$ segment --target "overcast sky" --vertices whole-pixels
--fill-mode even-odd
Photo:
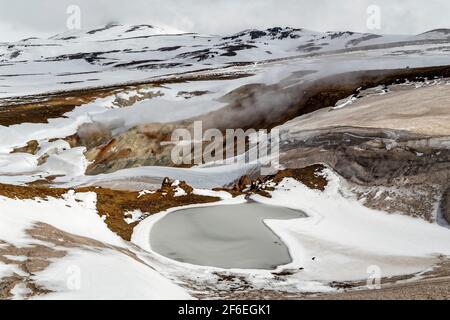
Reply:
[[[251,28],[265,28],[273,26],[286,26],[301,27],[320,31],[345,30],[364,32],[414,34],[437,28],[450,28],[450,1],[446,0],[127,0],[0,0],[0,42],[18,40],[25,37],[34,36],[43,37],[66,31],[67,9],[68,5],[78,5],[81,10],[81,21],[83,29],[87,29],[112,22],[135,24],[143,23],[164,26],[171,26],[180,30],[214,34],[229,34]],[[368,15],[366,12],[369,5],[378,5],[380,9],[381,29],[368,31],[367,24]]]

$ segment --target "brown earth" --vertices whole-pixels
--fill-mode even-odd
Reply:
[[[38,141],[34,140],[30,140],[32,141],[27,142],[26,146],[19,148],[17,148],[12,151],[12,153],[28,153],[34,155],[35,155],[38,150],[39,146],[39,145]]]
[[[109,228],[127,241],[131,240],[131,236],[134,228],[139,222],[128,224],[124,221],[124,213],[129,211],[140,210],[144,214],[144,218],[150,215],[175,207],[185,206],[190,204],[209,203],[219,201],[220,198],[195,195],[191,193],[187,195],[178,197],[173,197],[173,192],[165,194],[161,189],[153,194],[146,194],[140,197],[138,192],[119,191],[99,188],[97,189],[88,188],[76,190],[78,192],[82,192],[91,191],[96,193],[98,201],[97,206],[100,216],[106,216],[105,221]]]
[[[305,185],[311,189],[319,190],[324,191],[326,186],[328,185],[328,181],[324,175],[325,166],[320,164],[316,164],[308,167],[293,169],[287,169],[279,171],[277,174],[271,177],[267,178],[278,184],[285,178],[293,178],[301,182]]]
[[[326,168],[324,165],[318,164],[300,168],[279,170],[275,175],[263,176],[259,176],[252,179],[246,175],[241,177],[239,180],[229,187],[219,188],[213,189],[216,191],[225,191],[231,194],[235,197],[244,194],[248,195],[257,194],[267,197],[270,197],[270,192],[275,189],[271,184],[278,185],[285,178],[292,178],[306,185],[308,188],[317,190],[324,191],[328,183],[326,178],[323,173]]]
[[[150,83],[136,86],[129,85],[79,90],[65,92],[28,96],[17,98],[6,98],[0,100],[0,125],[7,126],[24,123],[47,123],[49,119],[62,117],[67,113],[78,107],[94,101],[99,98],[104,98],[121,92],[125,92],[151,86],[157,87],[159,85]],[[121,107],[126,107],[135,103],[141,99],[150,99],[160,94],[150,92],[141,97],[131,97],[129,101],[117,97],[114,103]]]
[[[0,279],[0,299],[7,299],[12,297],[12,290],[19,284],[24,284],[30,293],[26,296],[36,296],[49,293],[50,291],[40,287],[36,284],[32,278],[32,275],[37,272],[45,270],[50,264],[51,259],[61,258],[65,256],[66,252],[45,246],[41,244],[23,247],[20,248],[8,243],[0,241],[1,246],[0,249],[0,263],[8,265],[14,265],[26,275],[19,275],[15,273],[11,276]],[[24,261],[11,260],[5,256],[16,256],[27,257]]]

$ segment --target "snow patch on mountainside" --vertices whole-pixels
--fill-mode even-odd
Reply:
[[[68,32],[46,39],[29,38],[18,42],[0,44],[0,97],[8,97],[47,92],[109,85],[133,81],[143,81],[177,73],[182,73],[214,68],[227,68],[235,64],[262,62],[297,57],[310,57],[328,53],[351,52],[357,50],[377,50],[382,49],[396,51],[400,54],[403,48],[411,53],[415,52],[414,45],[429,46],[430,51],[435,46],[444,50],[449,41],[446,32],[437,31],[417,36],[390,35],[386,36],[348,32],[317,32],[304,29],[283,28],[277,27],[264,30],[248,30],[229,36],[204,35],[192,33],[179,33],[149,25],[110,25],[87,31],[81,30]]]
[[[37,299],[58,299],[71,300],[76,299],[99,300],[142,300],[191,299],[189,294],[147,266],[126,255],[111,250],[98,253],[81,250],[75,250],[70,256],[54,263],[44,271],[37,275],[38,283],[55,292]],[[70,280],[67,275],[70,271],[79,272],[80,279],[79,286],[74,289],[66,286]]]

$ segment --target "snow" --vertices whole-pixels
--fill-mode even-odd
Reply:
[[[29,258],[25,256],[16,256],[8,255],[4,255],[2,256],[9,260],[14,261],[23,262],[27,260]]]
[[[69,143],[63,140],[59,139],[58,140],[50,142],[46,141],[42,141],[39,145],[39,149],[37,152],[37,156],[42,157],[40,156],[55,154],[59,154],[69,149],[70,149],[70,147]]]
[[[225,191],[215,191],[204,189],[194,189],[193,192],[193,194],[203,196],[218,197],[225,200],[230,199],[232,199],[232,195],[229,193]]]
[[[0,239],[18,246],[23,245],[27,245],[30,241],[25,231],[31,228],[37,222],[45,223],[50,225],[65,232],[93,239],[119,247],[125,247],[124,241],[110,231],[104,222],[97,214],[95,193],[81,193],[69,192],[60,199],[52,198],[37,200],[15,200],[4,197],[0,197],[0,207],[2,208],[0,212]]]
[[[16,273],[19,274],[21,273],[19,269],[14,265],[10,264],[4,264],[0,263],[0,279],[7,277],[12,276]]]
[[[174,197],[178,197],[187,195],[186,191],[179,187],[175,189],[175,192]]]
[[[340,182],[338,176],[329,173],[331,182],[324,193],[312,190],[292,179],[285,179],[272,195],[272,199],[267,199],[260,196],[253,196],[254,200],[264,203],[282,205],[306,212],[310,217],[287,223],[283,221],[265,221],[281,237],[290,249],[293,260],[292,265],[284,266],[288,268],[302,266],[305,270],[304,277],[312,279],[337,280],[365,278],[367,269],[371,264],[378,265],[386,276],[417,272],[440,255],[450,255],[450,235],[447,229],[428,222],[399,214],[389,214],[364,207],[359,201],[342,195],[339,190]],[[310,257],[317,257],[314,261]]]
[[[138,26],[116,25],[93,33],[83,30],[73,31],[45,39],[33,39],[0,45],[0,61],[7,62],[0,66],[0,75],[7,76],[0,79],[1,92],[0,97],[15,96],[61,90],[69,90],[89,86],[102,86],[115,84],[122,82],[142,81],[158,77],[166,77],[172,74],[196,71],[208,68],[228,68],[230,63],[246,61],[255,62],[264,62],[301,56],[306,57],[315,55],[349,51],[354,52],[356,48],[367,49],[377,49],[376,45],[380,45],[382,50],[387,51],[392,47],[406,47],[414,51],[414,45],[441,46],[446,43],[447,38],[445,34],[438,33],[415,37],[398,35],[380,36],[348,32],[338,33],[323,33],[303,29],[299,30],[288,28],[276,30],[262,30],[266,35],[255,38],[251,35],[255,30],[250,30],[228,37],[195,34],[169,31],[153,26]],[[229,55],[230,50],[236,55]]]
[[[124,220],[127,224],[131,224],[140,221],[143,216],[143,213],[139,210],[135,210],[130,212],[125,212],[124,215],[126,217],[130,215],[132,216],[129,218],[125,218]]]
[[[28,154],[20,153],[15,154],[0,154],[0,174],[10,175],[15,174],[21,173],[34,170],[36,167],[38,162],[35,156]]]
[[[18,247],[28,247],[36,244],[45,245],[58,250],[66,252],[66,256],[51,260],[51,265],[42,271],[35,272],[31,277],[35,284],[53,292],[48,295],[33,297],[37,299],[191,299],[190,295],[186,291],[158,273],[135,256],[133,252],[134,248],[108,229],[102,218],[96,212],[96,193],[81,193],[69,192],[60,199],[53,198],[28,200],[17,200],[0,197],[0,240]],[[62,231],[79,236],[98,241],[103,245],[91,247],[87,244],[79,248],[75,247],[64,247],[64,243],[59,247],[41,240],[36,240],[25,232],[30,229],[38,222],[47,224]],[[25,277],[30,276],[20,270],[16,264],[6,264],[0,263],[0,279],[17,274]],[[18,283],[11,292],[13,299],[23,299],[30,292],[23,283]],[[28,259],[24,256],[17,256],[5,255],[10,261],[19,263]]]
[[[151,194],[155,192],[156,191],[143,190],[138,193],[138,198],[139,198],[148,194]]]
[[[85,147],[78,147],[62,152],[59,154],[53,154],[49,156],[45,163],[37,168],[51,175],[79,176],[84,174],[88,165],[87,161],[84,156],[84,153],[86,149]]]
[[[54,263],[44,271],[36,274],[37,283],[56,292],[34,299],[67,300],[141,300],[182,300],[191,299],[190,295],[185,291],[154,271],[151,267],[142,264],[130,256],[112,251],[107,251],[100,254],[84,250],[73,250],[69,256]]]
[[[32,292],[28,289],[25,284],[21,283],[18,283],[11,291],[12,296],[13,294],[13,300],[23,300],[26,295]]]
[[[83,186],[100,185],[104,182],[108,182],[121,181],[121,184],[125,185],[129,182],[135,181],[141,178],[153,178],[159,181],[154,187],[160,187],[162,180],[166,177],[186,182],[193,187],[201,189],[211,189],[229,184],[234,182],[248,172],[256,167],[254,164],[247,164],[243,165],[235,164],[226,165],[211,167],[178,168],[150,166],[125,169],[106,174],[101,174],[94,176],[81,176],[71,179],[62,177],[55,179],[55,183],[63,183],[59,185],[65,187]]]
[[[337,101],[339,102],[332,108],[333,110],[340,109],[352,104],[357,98],[353,96],[350,97],[341,101]]]

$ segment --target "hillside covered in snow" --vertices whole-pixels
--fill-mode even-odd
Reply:
[[[0,77],[1,97],[7,97],[81,88],[120,84],[128,82],[135,83],[172,75],[217,68],[230,68],[290,58],[298,58],[319,57],[324,54],[340,54],[361,51],[386,49],[392,56],[413,55],[442,55],[446,53],[449,36],[448,30],[437,30],[414,36],[385,36],[347,32],[332,32],[322,33],[307,30],[277,27],[265,30],[248,30],[229,36],[218,36],[187,33],[168,33],[161,29],[150,25],[110,25],[87,31],[71,31],[45,39],[30,38],[13,43],[4,43],[0,45]]]
[[[166,31],[153,25],[109,25],[90,30],[71,31],[45,39],[31,38],[11,43],[0,43],[0,261],[0,299],[117,299],[306,298],[359,293],[373,298],[374,292],[367,290],[366,283],[374,271],[382,285],[380,294],[408,285],[407,294],[416,294],[429,285],[438,297],[449,297],[450,215],[450,30],[438,29],[418,35],[383,35],[348,32],[316,32],[311,30],[275,27],[264,30],[247,30],[231,35],[212,35]],[[242,162],[253,150],[232,152],[231,160],[179,165],[173,162],[171,136],[177,128],[192,133],[200,121],[203,130],[254,129],[279,132],[279,167],[272,174],[261,174],[261,163]],[[280,207],[302,213],[292,219],[259,218],[255,219],[218,217],[214,227],[195,210],[217,206],[237,212],[253,201],[276,212]],[[234,264],[232,257],[224,267],[213,259],[219,246],[228,255],[240,253],[241,264]],[[195,221],[187,215],[180,229],[174,216],[186,214],[185,209],[194,210]],[[270,249],[260,248],[266,230],[272,236]],[[156,232],[164,223],[174,223],[173,229]],[[193,137],[193,145],[206,144],[205,137]],[[271,250],[285,262],[270,261]],[[163,234],[156,247],[151,235]],[[241,255],[245,248],[254,248],[246,258]],[[250,255],[267,251],[267,257]],[[185,239],[180,247],[176,237]],[[198,259],[185,259],[187,253]]]

